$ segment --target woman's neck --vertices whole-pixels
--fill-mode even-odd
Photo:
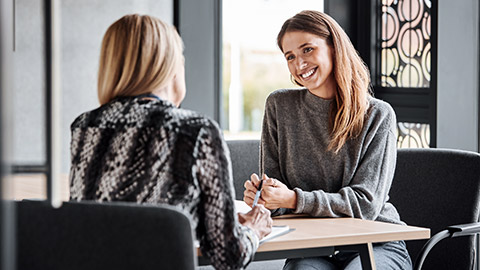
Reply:
[[[176,97],[175,99],[176,95],[174,93],[173,84],[169,83],[169,84],[163,87],[153,90],[152,93],[153,94],[164,100],[166,100],[174,104],[178,107],[181,104],[177,104]]]
[[[335,98],[337,91],[338,85],[332,72],[328,77],[323,83],[316,88],[314,89],[308,89],[311,93],[323,99],[328,100]]]
[[[336,92],[336,88],[324,88],[322,89],[312,89],[314,90],[308,89],[313,95],[314,95],[323,99],[328,100],[335,98]]]

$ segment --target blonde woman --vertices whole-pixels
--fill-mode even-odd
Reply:
[[[112,24],[105,33],[101,48],[98,82],[98,96],[101,106],[78,117],[72,124],[70,191],[71,200],[122,201],[151,204],[161,203],[179,206],[191,217],[202,252],[217,269],[241,269],[249,263],[258,246],[258,241],[271,231],[272,221],[268,211],[261,205],[246,214],[237,216],[234,212],[233,190],[229,152],[216,122],[194,112],[177,108],[185,95],[183,44],[175,28],[151,16],[127,15]]]
[[[370,80],[369,72],[341,27],[328,15],[314,11],[302,11],[286,21],[278,34],[277,43],[285,58],[293,81],[304,88],[279,90],[272,93],[267,99],[261,139],[261,167],[264,173],[263,191],[259,203],[272,210],[273,215],[288,213],[302,213],[317,217],[351,217],[403,224],[394,206],[387,201],[396,163],[396,116],[390,105],[371,96],[369,92]],[[335,256],[287,260],[284,269],[361,269],[360,260],[357,254],[341,252]],[[375,260],[378,269],[411,269],[411,262],[404,241],[374,245]],[[244,201],[251,205],[256,190],[259,185],[259,177],[254,174],[245,184]]]

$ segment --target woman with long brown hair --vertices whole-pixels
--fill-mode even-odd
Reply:
[[[277,37],[277,43],[285,58],[293,81],[304,88],[277,90],[267,97],[261,140],[261,164],[263,188],[259,202],[272,211],[272,215],[291,213],[307,214],[316,217],[351,217],[403,224],[395,207],[388,202],[388,195],[393,177],[396,161],[396,117],[391,105],[372,97],[370,93],[370,74],[342,28],[328,15],[315,11],[302,11],[284,23]],[[287,260],[284,269],[362,269],[358,254],[341,252],[331,257],[319,257]],[[411,261],[403,241],[373,245],[375,260],[379,269],[411,269]],[[251,205],[260,180],[254,173],[245,184],[244,201]]]

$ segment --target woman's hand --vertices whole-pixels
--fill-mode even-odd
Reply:
[[[273,221],[270,215],[270,211],[266,209],[263,205],[256,205],[252,210],[247,213],[243,214],[244,213],[238,213],[239,222],[243,225],[248,227],[252,229],[257,235],[260,240],[271,232],[272,228]]]
[[[255,173],[251,175],[251,180],[247,180],[244,185],[245,189],[244,193],[244,197],[243,199],[245,203],[252,207],[255,196],[258,189],[256,188],[260,185],[260,180],[257,174],[256,175]],[[265,201],[264,201],[261,196],[258,201],[258,204],[265,205]],[[266,175],[263,176],[266,177]]]
[[[277,179],[271,178],[264,174],[263,177],[264,182],[263,183],[261,196],[257,203],[264,205],[268,209],[287,208],[292,209],[296,209],[296,200],[297,202],[296,193],[292,190],[290,190],[287,186]],[[244,202],[251,206],[253,202],[257,188],[260,183],[260,180],[256,174],[252,174],[250,181],[247,180],[244,185],[245,189],[244,194]]]

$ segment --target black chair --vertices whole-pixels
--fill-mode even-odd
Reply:
[[[229,148],[232,164],[233,175],[236,198],[238,200],[243,200],[244,182],[249,179],[251,174],[255,173],[259,174],[259,154],[260,140],[228,140],[227,144]]]
[[[476,236],[480,231],[479,215],[480,207],[480,155],[476,153],[457,150],[435,149],[399,149],[394,180],[390,192],[390,200],[398,210],[403,221],[410,225],[426,227],[430,228],[432,237],[429,241],[423,240],[406,242],[413,261],[416,257],[415,269],[442,269],[469,270],[473,269],[478,252],[475,247],[476,243]],[[449,237],[454,239],[439,241]],[[459,226],[451,225],[468,224]],[[457,238],[457,236],[466,236]]]
[[[172,206],[151,206],[122,203],[65,202],[59,209],[53,208],[44,201],[16,201],[17,223],[17,270],[48,269],[130,269],[177,269],[194,270],[197,264],[196,250],[193,243],[193,235],[190,221],[187,216]]]

